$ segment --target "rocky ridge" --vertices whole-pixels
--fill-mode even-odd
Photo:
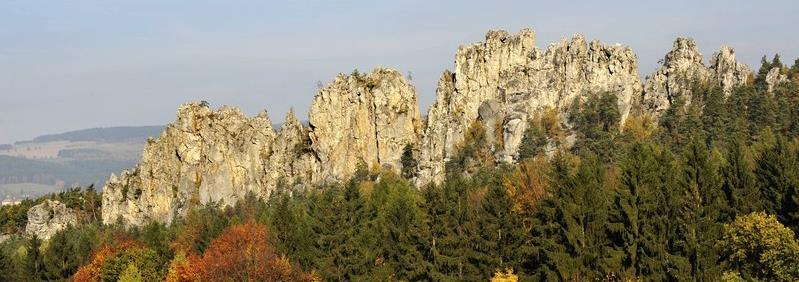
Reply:
[[[586,40],[579,34],[550,45],[544,51],[536,47],[535,33],[528,28],[514,35],[501,31],[489,31],[484,42],[461,46],[456,53],[454,71],[444,71],[439,80],[434,103],[423,122],[418,109],[415,90],[398,71],[380,68],[366,74],[339,75],[316,94],[309,112],[309,126],[305,128],[291,110],[279,131],[273,129],[265,111],[250,119],[233,107],[223,107],[214,112],[206,103],[192,103],[180,106],[175,123],[169,125],[159,138],[149,141],[140,164],[134,169],[110,177],[103,194],[103,221],[139,225],[151,220],[168,223],[188,210],[192,205],[213,202],[232,204],[249,192],[265,198],[279,185],[299,186],[329,181],[347,180],[362,164],[368,167],[380,166],[398,171],[403,147],[409,145],[415,146],[419,162],[417,182],[420,186],[441,181],[444,176],[444,164],[454,154],[465,133],[474,122],[483,123],[492,142],[497,162],[515,162],[522,136],[531,117],[551,108],[567,126],[567,108],[576,100],[598,92],[610,92],[616,94],[622,121],[634,110],[657,115],[672,105],[678,95],[685,95],[694,81],[719,84],[728,94],[734,86],[746,83],[751,72],[747,66],[738,62],[732,49],[724,46],[712,57],[707,67],[693,40],[678,38],[661,66],[645,83],[640,82],[636,56],[629,47]]]
[[[281,183],[287,185],[342,180],[355,172],[358,163],[390,165],[398,169],[402,145],[415,142],[420,131],[420,118],[414,90],[396,70],[378,69],[367,75],[340,75],[329,85],[319,91],[310,110],[310,128],[305,128],[291,111],[288,115],[281,129],[276,133],[265,111],[249,119],[236,108],[225,106],[214,112],[207,103],[190,103],[181,106],[177,113],[177,120],[168,126],[159,138],[147,142],[141,162],[132,170],[123,172],[120,176],[112,175],[103,190],[103,222],[107,224],[121,220],[123,224],[140,225],[152,220],[166,223],[183,214],[193,205],[214,202],[224,205],[232,205],[249,193],[265,198]]]

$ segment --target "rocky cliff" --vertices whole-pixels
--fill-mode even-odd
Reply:
[[[367,75],[340,75],[329,85],[319,91],[310,110],[310,128],[305,128],[291,111],[278,133],[274,131],[266,111],[250,119],[235,108],[225,106],[214,112],[207,103],[192,103],[181,106],[177,113],[177,120],[168,126],[159,138],[147,142],[141,162],[133,169],[110,177],[103,191],[103,223],[111,223],[121,220],[125,224],[139,225],[152,220],[169,223],[177,216],[184,214],[192,205],[215,202],[230,206],[249,193],[265,198],[281,182],[286,185],[342,180],[355,172],[358,162],[389,166],[399,169],[399,160],[404,144],[415,143],[421,130],[420,119],[414,88],[408,84],[399,72],[387,69],[378,69]]]
[[[453,71],[444,71],[439,80],[434,104],[430,108],[425,121],[420,117],[415,90],[398,71],[381,68],[367,74],[340,75],[317,92],[309,111],[309,127],[303,126],[291,111],[278,132],[274,130],[265,111],[250,119],[234,108],[224,107],[214,112],[205,102],[181,105],[175,122],[169,125],[159,138],[148,141],[141,163],[135,168],[109,179],[103,194],[103,221],[138,225],[151,220],[168,223],[194,205],[212,202],[232,204],[249,192],[265,198],[279,185],[301,185],[348,179],[361,165],[399,170],[403,146],[414,145],[419,162],[417,184],[422,185],[443,180],[445,163],[456,151],[469,127],[476,122],[484,123],[497,162],[514,162],[524,132],[531,118],[544,111],[554,111],[567,128],[568,107],[575,101],[596,93],[607,92],[615,94],[623,122],[633,110],[657,115],[669,107],[680,97],[688,97],[693,82],[716,83],[729,93],[734,86],[746,83],[751,72],[747,66],[737,62],[732,48],[724,47],[712,57],[707,67],[693,40],[678,38],[659,69],[642,84],[639,78],[636,56],[629,47],[586,40],[580,34],[551,44],[544,50],[537,48],[534,31],[526,29],[514,35],[501,31],[489,31],[483,42],[458,47]]]
[[[422,140],[419,185],[440,181],[444,175],[444,165],[455,151],[468,127],[478,118],[480,106],[487,105],[483,109],[498,108],[484,119],[489,130],[499,126],[498,135],[493,139],[503,141],[496,147],[497,159],[504,162],[513,162],[529,118],[546,108],[553,108],[564,114],[564,109],[576,99],[592,93],[611,92],[617,95],[619,109],[624,120],[630,111],[633,98],[640,94],[641,88],[635,55],[630,48],[619,45],[608,45],[595,41],[588,43],[581,34],[552,44],[544,51],[537,49],[533,30],[526,29],[515,35],[502,31],[491,31],[486,36],[485,42],[460,47],[455,57],[455,72],[445,71],[439,81],[436,101],[428,112],[427,127]]]

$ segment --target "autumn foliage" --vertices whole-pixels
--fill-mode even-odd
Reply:
[[[292,266],[287,259],[277,255],[274,249],[268,242],[268,234],[265,226],[251,222],[227,227],[219,237],[214,240],[199,260],[194,265],[200,281],[311,281],[312,277],[303,274]]]
[[[104,266],[107,260],[119,252],[132,248],[140,247],[142,245],[128,237],[123,235],[117,234],[115,239],[116,243],[114,244],[103,244],[91,255],[91,259],[89,263],[79,268],[72,280],[78,282],[89,281],[99,281],[101,278]]]

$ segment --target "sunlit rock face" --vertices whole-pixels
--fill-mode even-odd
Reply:
[[[661,114],[679,99],[683,99],[686,105],[690,104],[693,88],[698,84],[715,84],[720,86],[726,95],[729,95],[734,87],[744,85],[751,74],[750,68],[746,65],[737,61],[733,49],[727,46],[722,46],[720,50],[712,56],[709,67],[704,65],[702,56],[693,39],[685,38],[677,38],[674,43],[672,50],[666,54],[661,65],[645,82],[641,104],[643,111],[651,113],[657,117]]]
[[[444,180],[445,164],[456,152],[470,126],[480,122],[485,129],[496,162],[511,163],[517,160],[519,145],[531,119],[545,111],[553,114],[568,130],[569,107],[576,101],[597,93],[611,93],[616,96],[622,124],[631,113],[659,115],[682,97],[689,98],[695,82],[717,84],[729,95],[735,86],[746,84],[751,75],[750,69],[737,61],[732,48],[724,47],[712,56],[707,67],[693,39],[678,38],[658,69],[645,82],[641,82],[635,54],[629,47],[586,40],[579,34],[551,44],[544,51],[536,46],[535,33],[528,28],[515,34],[499,31],[488,31],[483,42],[460,46],[456,52],[454,70],[443,72],[438,82],[435,100],[424,121],[420,116],[415,89],[397,70],[379,68],[366,74],[339,75],[316,93],[309,111],[309,126],[304,126],[291,110],[287,115],[280,129],[275,132],[266,111],[249,118],[233,107],[223,107],[214,111],[205,102],[181,105],[176,119],[158,138],[148,141],[141,161],[135,168],[110,177],[103,191],[103,222],[108,223],[120,222],[130,225],[141,225],[151,221],[170,223],[194,206],[213,202],[232,205],[249,193],[264,199],[279,186],[298,187],[349,179],[359,167],[381,167],[399,171],[404,146],[412,145],[418,162],[416,183],[419,187]],[[778,72],[769,73],[769,85],[774,85],[783,79]],[[567,136],[566,146],[575,139]]]
[[[391,166],[396,170],[400,168],[399,162],[403,147],[407,144],[415,145],[421,132],[421,121],[414,87],[408,84],[400,72],[388,69],[378,69],[367,75],[340,75],[329,85],[323,88],[315,97],[309,113],[312,147],[320,162],[322,178],[336,180],[346,179],[355,172],[359,162],[370,167],[377,165]]]
[[[521,139],[530,117],[546,108],[553,108],[563,115],[572,101],[592,93],[609,92],[617,95],[619,109],[624,120],[629,114],[634,97],[640,96],[641,88],[635,55],[629,47],[618,45],[607,45],[596,41],[588,42],[579,34],[550,45],[546,50],[537,49],[533,30],[525,29],[514,35],[501,31],[491,31],[487,33],[485,41],[460,47],[455,57],[455,72],[446,71],[439,80],[436,101],[429,111],[425,130],[422,140],[419,185],[441,181],[444,175],[444,164],[455,151],[471,123],[478,119],[480,106],[488,103],[498,105],[498,111],[490,118],[489,132],[495,131],[493,126],[499,126],[496,148],[497,159],[503,162],[512,162],[516,156]]]
[[[387,69],[378,69],[364,76],[339,76],[329,85],[318,92],[310,111],[310,128],[305,128],[291,111],[278,133],[274,131],[266,111],[250,119],[235,108],[225,106],[214,112],[206,103],[191,103],[182,105],[178,111],[176,121],[169,125],[159,138],[149,141],[145,148],[141,162],[133,169],[110,177],[103,191],[103,222],[108,224],[120,220],[127,225],[141,225],[151,221],[171,223],[175,216],[183,215],[191,206],[213,202],[231,206],[248,193],[265,198],[281,183],[288,185],[347,179],[354,172],[359,162],[389,166],[399,169],[399,159],[404,145],[417,142],[421,124],[414,88],[408,84],[399,72]]]

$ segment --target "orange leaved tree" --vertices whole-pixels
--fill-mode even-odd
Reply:
[[[294,281],[313,280],[313,278],[298,271],[284,258],[277,255],[274,249],[268,242],[268,233],[266,227],[255,223],[250,222],[231,226],[224,230],[218,238],[214,239],[199,261],[195,265],[201,281]]]

